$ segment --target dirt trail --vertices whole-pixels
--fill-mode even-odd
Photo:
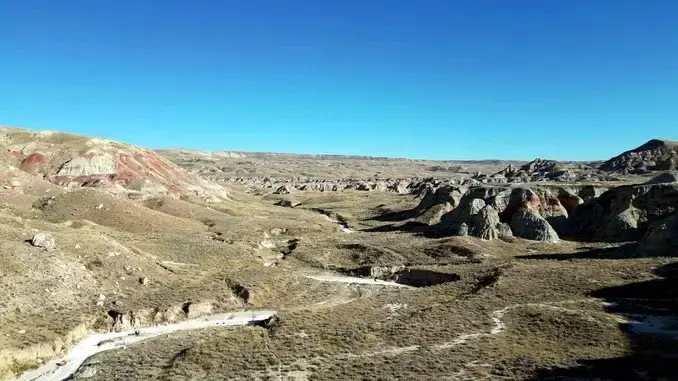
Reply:
[[[385,281],[377,279],[365,278],[354,277],[341,275],[331,274],[317,274],[315,275],[308,275],[305,277],[312,279],[320,281],[328,282],[343,283],[354,284],[371,285],[375,285],[397,287],[402,287],[411,288],[410,286],[390,281]]]
[[[78,370],[87,359],[97,353],[124,347],[161,335],[183,331],[214,327],[246,325],[267,320],[275,315],[276,311],[244,311],[242,312],[212,315],[185,321],[179,323],[141,328],[136,331],[100,333],[92,334],[82,341],[64,357],[46,364],[35,370],[24,373],[15,381],[60,381],[69,377]]]
[[[244,325],[264,321],[274,316],[276,311],[250,311],[213,315],[177,323],[143,328],[133,331],[93,334],[81,342],[64,357],[44,365],[38,369],[25,373],[14,381],[60,381],[69,377],[77,371],[88,358],[98,353],[128,346],[161,335],[182,331],[213,327]],[[479,339],[499,334],[508,329],[502,319],[508,311],[525,307],[533,307],[585,313],[590,315],[591,311],[576,309],[567,309],[562,305],[598,302],[602,301],[590,298],[540,303],[527,303],[510,305],[494,311],[490,314],[493,324],[491,329],[461,334],[451,341],[426,346],[429,350],[444,350]],[[399,283],[330,274],[307,275],[306,277],[320,281],[361,285],[375,285],[401,287],[410,287]],[[413,345],[415,346],[384,348],[375,351],[359,353],[344,353],[331,356],[335,359],[378,356],[392,356],[422,350],[425,346]],[[343,299],[340,304],[349,303],[358,298]],[[327,306],[322,302],[315,307],[327,307],[334,304],[329,302]],[[619,317],[612,315],[610,319],[619,323]]]

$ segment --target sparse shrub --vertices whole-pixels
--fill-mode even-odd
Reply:
[[[9,367],[10,371],[17,376],[23,374],[24,372],[39,368],[39,363],[36,361],[22,361],[13,359]]]

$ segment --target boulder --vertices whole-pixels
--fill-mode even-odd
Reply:
[[[491,206],[487,205],[476,214],[472,219],[474,225],[470,234],[484,240],[491,240],[499,238],[499,231],[498,226],[500,223],[499,213]]]
[[[459,236],[467,236],[469,233],[469,229],[468,225],[464,222],[459,225],[457,230],[454,233],[454,235]]]
[[[555,243],[559,241],[559,236],[550,224],[535,210],[528,205],[524,205],[512,215],[510,226],[514,235],[522,238],[539,241]]]
[[[405,194],[409,193],[408,187],[408,183],[407,183],[403,181],[398,181],[388,186],[388,190],[391,192],[399,194]]]
[[[56,242],[54,236],[49,233],[42,232],[35,234],[32,238],[30,242],[33,246],[37,247],[41,247],[50,250],[56,248]]]
[[[286,185],[282,186],[281,186],[274,191],[273,194],[282,195],[289,194],[292,192],[292,188]]]
[[[447,202],[454,208],[458,206],[462,197],[468,190],[464,187],[450,185],[442,186],[436,189],[430,185],[423,188],[423,197],[419,204],[415,209],[419,211],[424,211],[434,205]]]
[[[452,205],[448,201],[443,203],[435,204],[426,210],[426,211],[416,218],[416,221],[430,225],[434,225],[440,222],[442,217],[453,209]]]
[[[497,226],[499,237],[512,237],[513,233],[509,224],[505,223],[499,223]]]
[[[293,208],[297,206],[301,205],[301,203],[295,201],[287,200],[282,200],[278,202],[275,205],[284,207]]]
[[[485,206],[485,203],[482,199],[476,198],[470,200],[466,199],[466,202],[462,204],[458,207],[445,215],[441,220],[440,224],[443,232],[449,232],[453,234],[459,235],[458,231],[464,223],[468,232],[472,231],[471,230],[469,225],[473,225],[472,217],[479,213]]]

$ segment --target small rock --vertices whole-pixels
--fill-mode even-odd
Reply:
[[[99,204],[96,208],[97,210],[98,208],[98,210],[103,208],[105,206],[103,204]]]
[[[31,245],[37,247],[41,247],[47,249],[56,249],[56,244],[54,236],[48,233],[41,232],[36,234],[35,234],[31,240]]]
[[[97,368],[90,366],[86,368],[83,371],[80,376],[83,378],[90,378],[96,375],[97,371]]]
[[[469,231],[469,229],[468,225],[464,222],[460,224],[458,229],[456,233],[457,236],[464,236],[468,235]]]
[[[22,329],[17,332],[20,334],[25,334],[26,332],[26,330],[24,329]]]
[[[139,279],[139,283],[143,285],[146,285],[148,282],[148,278],[146,277],[140,277]]]
[[[75,249],[80,249],[81,246],[78,244],[76,244],[75,247]]]
[[[102,294],[99,294],[98,299],[98,300],[103,301],[107,300],[106,299],[106,296]]]
[[[98,306],[104,306],[104,301],[99,301],[95,304]]]

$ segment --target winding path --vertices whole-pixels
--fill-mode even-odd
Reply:
[[[405,285],[390,281],[385,281],[377,279],[355,277],[332,274],[317,274],[315,275],[306,275],[307,278],[325,282],[344,283],[351,284],[374,285],[411,288],[411,286]]]
[[[98,353],[124,347],[161,335],[183,331],[214,327],[237,326],[260,322],[264,321],[274,316],[276,311],[247,311],[206,316],[177,323],[140,328],[137,330],[138,334],[133,331],[101,333],[92,334],[79,343],[64,357],[46,364],[35,370],[23,374],[15,381],[60,381],[67,378],[77,371],[88,358]]]
[[[16,381],[61,381],[75,373],[88,358],[98,353],[128,346],[160,335],[212,327],[235,326],[246,325],[264,321],[274,316],[276,311],[260,310],[262,311],[249,311],[212,315],[172,324],[140,328],[136,331],[116,332],[92,334],[78,344],[64,357],[46,364],[35,370],[24,373]],[[435,344],[428,347],[432,350],[443,350],[464,344],[470,341],[499,334],[507,330],[503,320],[504,315],[510,310],[522,307],[536,307],[589,313],[589,311],[566,309],[561,305],[592,302],[601,302],[596,299],[577,299],[543,303],[535,303],[515,304],[493,311],[490,316],[493,322],[492,327],[488,330],[483,330],[459,335],[451,341]],[[369,279],[330,274],[307,275],[306,277],[320,281],[351,284],[409,287],[398,283]],[[423,346],[416,345],[405,347],[394,347],[371,352],[338,354],[332,357],[336,359],[358,357],[365,357],[387,355],[395,355],[422,350]]]

